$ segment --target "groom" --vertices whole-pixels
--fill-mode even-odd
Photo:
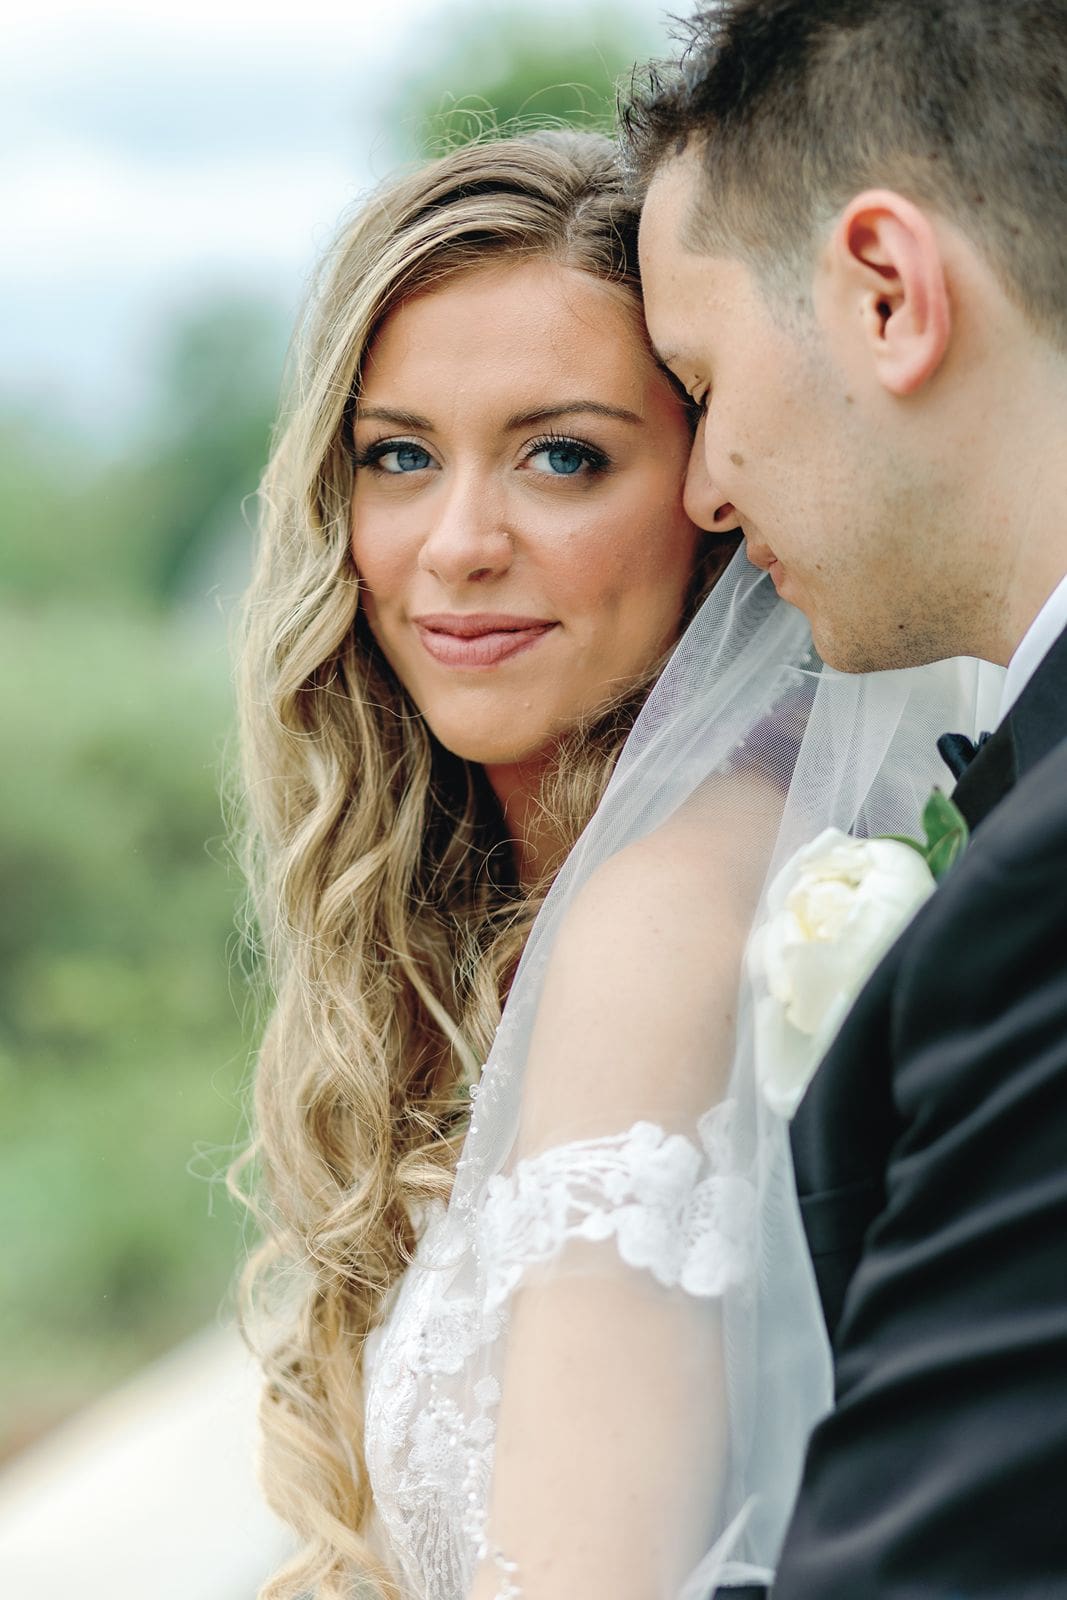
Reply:
[[[973,836],[964,855],[871,979],[810,1086],[792,1127],[799,1197],[835,1359],[836,1405],[812,1438],[772,1600],[1050,1600],[1067,1594],[1067,12],[1062,0],[726,0],[695,20],[685,75],[658,83],[627,112],[627,140],[648,190],[640,238],[649,329],[662,358],[704,410],[687,491],[691,515],[710,529],[743,529],[749,556],[808,617],[825,661],[855,673],[968,654],[1008,665],[1000,725],[976,752],[961,738],[942,741]]]

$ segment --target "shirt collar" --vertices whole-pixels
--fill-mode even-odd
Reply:
[[[1067,576],[1065,576],[1051,594],[1033,621],[1010,660],[1003,687],[1000,709],[1001,721],[1012,708],[1052,646],[1067,627]]]

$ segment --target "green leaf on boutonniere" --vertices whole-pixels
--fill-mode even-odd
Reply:
[[[940,880],[948,871],[965,848],[969,838],[969,830],[967,822],[953,801],[939,789],[934,789],[923,814],[923,825],[927,835],[927,861],[935,878]]]
[[[962,853],[969,839],[969,829],[965,819],[955,804],[939,789],[935,788],[923,811],[922,821],[926,836],[925,844],[905,836],[889,836],[917,851],[927,863],[934,878],[940,881]]]

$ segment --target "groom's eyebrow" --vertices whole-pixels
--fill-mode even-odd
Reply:
[[[508,432],[531,426],[536,426],[568,416],[579,414],[587,414],[637,424],[641,424],[644,418],[625,408],[587,399],[577,399],[560,404],[514,414],[507,419],[505,427]]]

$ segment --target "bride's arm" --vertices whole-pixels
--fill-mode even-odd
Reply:
[[[522,1595],[523,1600],[668,1600],[723,1526],[721,1488],[729,1451],[723,1391],[721,1290],[752,1264],[744,1239],[744,1178],[713,1171],[706,1138],[729,1081],[740,965],[764,862],[753,842],[753,806],[766,808],[768,837],[777,799],[771,791],[734,781],[727,791],[705,796],[654,837],[630,848],[599,871],[573,906],[552,958],[528,1059],[517,1163],[487,1204],[484,1251],[511,1292],[486,1557],[478,1571],[470,1600]],[[744,799],[747,860],[731,855],[728,815]]]

